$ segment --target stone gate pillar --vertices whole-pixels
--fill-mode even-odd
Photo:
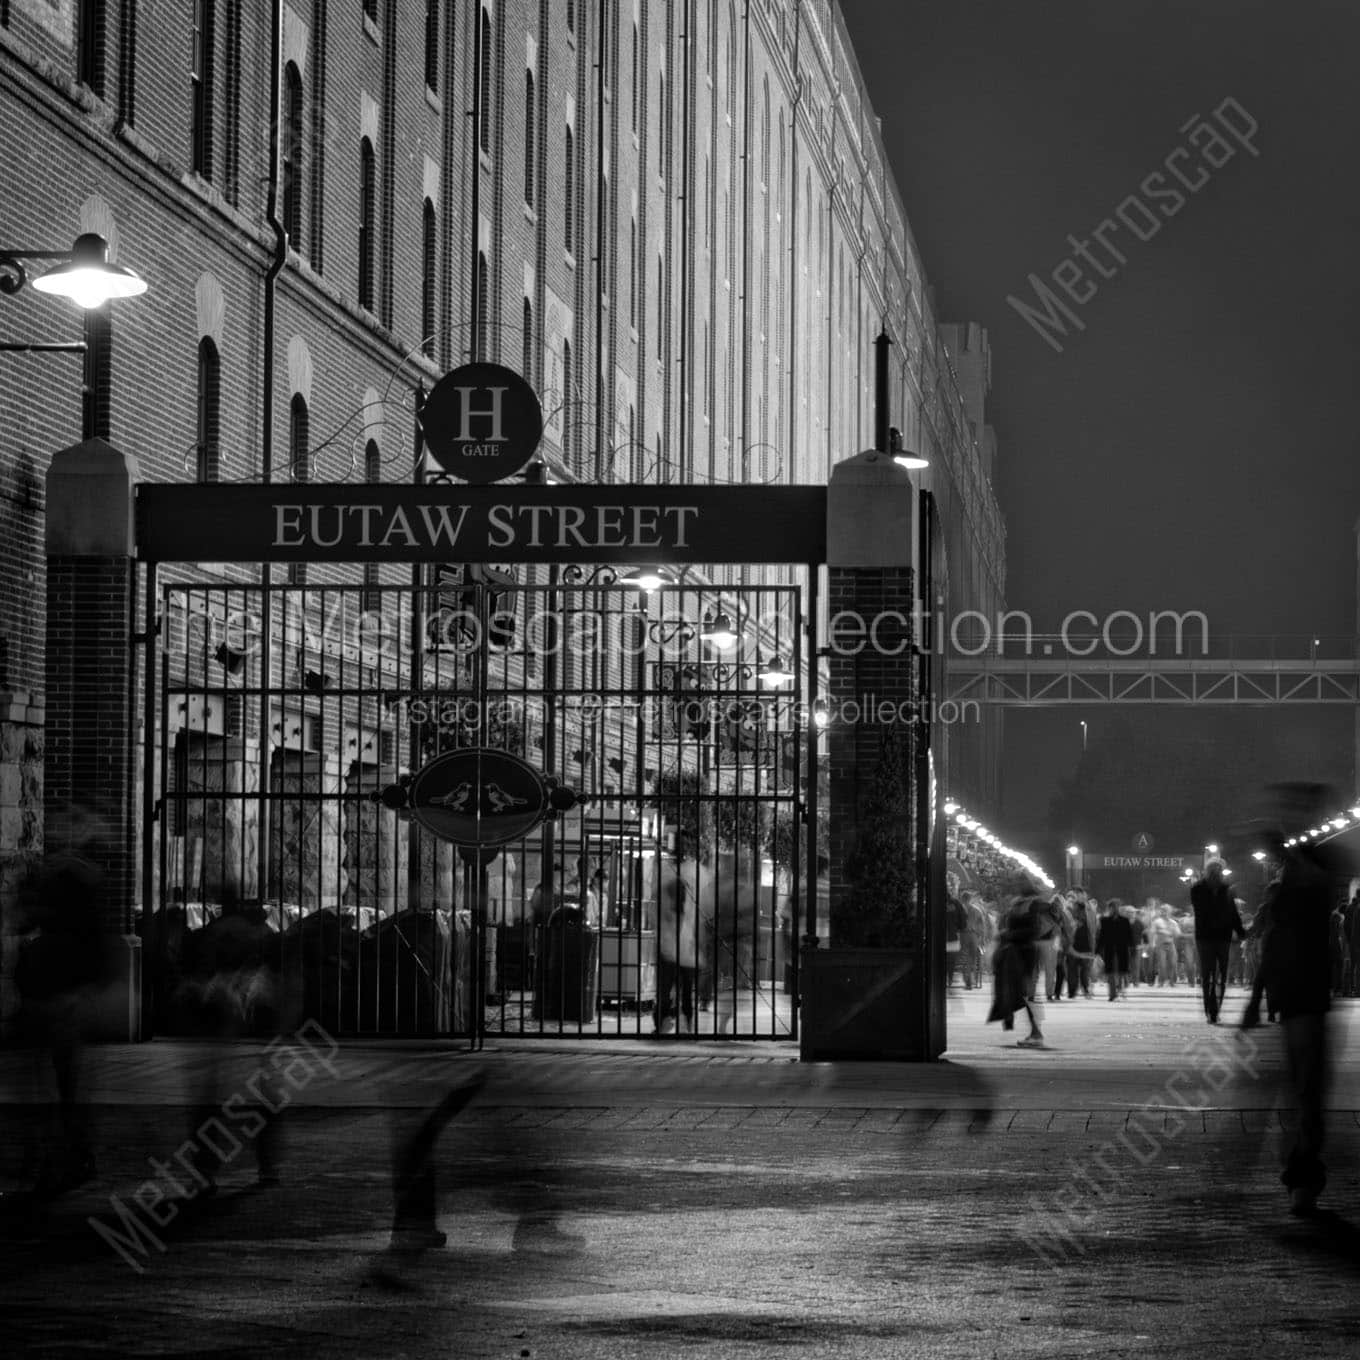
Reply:
[[[46,723],[44,761],[44,840],[47,853],[77,850],[102,870],[101,902],[102,924],[114,980],[95,1026],[100,1038],[128,1041],[141,1039],[141,945],[134,933],[137,852],[134,811],[138,797],[135,726],[135,651],[132,638],[135,609],[134,487],[139,475],[136,460],[96,437],[55,454],[47,476]]]

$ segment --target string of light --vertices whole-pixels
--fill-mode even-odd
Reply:
[[[958,804],[952,800],[945,803],[943,809],[946,816],[954,825],[979,840],[997,854],[1011,861],[1037,879],[1047,888],[1052,889],[1055,883],[1038,863],[1028,855],[1009,846]]]

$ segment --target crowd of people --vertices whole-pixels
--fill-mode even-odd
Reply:
[[[1004,901],[989,901],[973,890],[958,891],[957,880],[950,874],[947,944],[952,984],[977,989],[993,976],[998,945],[1008,929],[1015,934],[1014,900],[1023,896],[1034,919],[1022,928],[1034,953],[1034,975],[1027,989],[1044,1003],[1095,997],[1102,989],[1109,1002],[1124,1000],[1132,988],[1192,988],[1201,992],[1207,1020],[1217,1024],[1226,986],[1252,988],[1244,1023],[1255,1024],[1264,1000],[1269,1020],[1276,1019],[1266,988],[1262,962],[1278,874],[1253,909],[1229,887],[1220,861],[1210,860],[1203,876],[1191,886],[1189,903],[1178,906],[1149,895],[1140,906],[1115,896],[1101,900],[1079,887],[1045,893],[1034,884],[1022,885]],[[1360,886],[1353,884],[1347,900],[1337,902],[1331,912],[1328,963],[1332,996],[1360,996]]]

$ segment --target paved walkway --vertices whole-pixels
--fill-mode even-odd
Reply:
[[[293,1049],[281,1187],[257,1191],[248,1137],[226,1104],[267,1058],[261,1047],[233,1052],[215,1069],[224,1122],[242,1133],[215,1200],[160,1196],[191,1125],[184,1102],[213,1068],[207,1046],[163,1043],[97,1053],[99,1177],[39,1218],[12,1213],[0,1238],[0,1330],[12,1355],[383,1357],[657,1357],[955,1357],[1345,1355],[1360,1354],[1360,1123],[1353,1046],[1360,1010],[1346,1002],[1335,1017],[1344,1046],[1331,1103],[1327,1216],[1292,1220],[1276,1177],[1289,1118],[1272,1027],[1246,1035],[1206,1026],[1187,990],[1049,1007],[1050,1051],[1014,1050],[984,1021],[981,997],[960,995],[949,1062],[927,1065],[799,1064],[789,1046],[630,1042],[513,1044],[470,1055],[454,1045],[353,1044]],[[449,1126],[438,1147],[439,1217],[450,1243],[413,1259],[386,1256],[391,1134],[475,1067],[487,1074],[485,1091]],[[21,1135],[40,1112],[13,1101],[3,1110],[3,1175],[13,1183]],[[18,1055],[1,1054],[0,1073],[13,1093]]]

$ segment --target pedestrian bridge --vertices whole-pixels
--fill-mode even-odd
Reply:
[[[970,656],[953,653],[946,658],[946,698],[956,704],[969,702],[1012,707],[1119,704],[1288,706],[1292,705],[1360,705],[1360,639],[1298,635],[1221,638],[1200,655],[1120,655],[1116,647],[1093,648],[1053,634],[997,639],[984,654]]]

